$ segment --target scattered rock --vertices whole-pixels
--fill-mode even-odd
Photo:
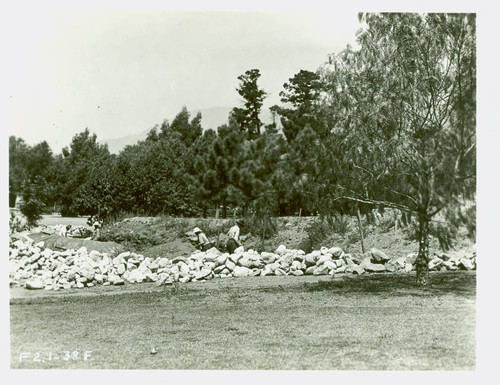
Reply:
[[[358,265],[352,265],[351,267],[352,273],[360,275],[364,273],[365,272],[364,268]]]
[[[372,273],[378,272],[382,272],[386,270],[385,266],[383,264],[377,263],[370,263],[364,266],[363,265],[364,270],[368,272],[374,272]]]
[[[461,269],[467,270],[471,270],[474,269],[474,266],[470,259],[466,258],[462,258],[457,266]]]
[[[371,258],[372,262],[376,264],[384,264],[390,260],[390,258],[383,252],[375,248],[373,248],[370,250]]]
[[[25,285],[26,289],[35,290],[43,289],[44,287],[44,285],[42,281],[40,280],[34,280],[30,281],[27,281]]]

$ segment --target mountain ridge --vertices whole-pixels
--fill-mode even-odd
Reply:
[[[233,107],[217,106],[218,107],[213,107],[201,109],[197,109],[189,111],[190,119],[194,118],[199,113],[203,114],[202,115],[201,125],[204,131],[211,129],[215,130],[220,126],[228,123],[229,114]],[[142,140],[146,139],[148,132],[153,128],[149,128],[138,133],[115,138],[111,138],[99,140],[99,143],[108,145],[109,153],[117,154],[128,145],[133,145]],[[260,117],[264,124],[268,124],[272,122],[272,114],[267,110],[261,112]],[[172,122],[173,118],[168,121]]]

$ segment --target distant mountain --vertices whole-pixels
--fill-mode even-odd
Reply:
[[[202,115],[202,119],[201,124],[204,131],[210,129],[216,130],[220,126],[227,123],[229,114],[233,107],[214,107],[210,108],[189,111],[192,119],[199,111]],[[133,134],[121,137],[102,140],[99,143],[107,144],[110,152],[116,154],[120,152],[126,145],[133,145],[142,140],[146,139],[147,135],[151,128],[149,128],[137,134]],[[265,125],[272,122],[272,116],[269,110],[267,109],[261,112],[261,119]],[[171,122],[173,118],[168,120]]]

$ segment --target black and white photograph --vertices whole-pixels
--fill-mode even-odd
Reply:
[[[160,374],[167,384],[170,372],[180,376],[203,373],[270,374],[287,373],[287,381],[308,381],[307,373],[375,373],[415,373],[456,375],[439,383],[479,383],[476,374],[499,352],[479,353],[478,335],[488,334],[491,317],[480,327],[477,292],[487,260],[496,257],[483,246],[478,219],[478,162],[482,164],[477,137],[495,130],[477,105],[489,98],[478,96],[478,73],[493,65],[479,60],[478,32],[490,20],[471,4],[467,7],[389,8],[385,4],[316,2],[298,5],[281,2],[248,6],[236,3],[112,2],[75,2],[10,6],[12,19],[4,25],[10,43],[4,60],[6,81],[2,91],[6,101],[5,156],[8,167],[8,258],[3,258],[8,277],[4,334],[8,335],[5,362],[11,377],[78,371],[78,376],[99,372]],[[486,155],[496,138],[490,136],[481,152]],[[497,183],[498,163],[487,178]],[[496,50],[497,43],[487,42],[487,50]]]

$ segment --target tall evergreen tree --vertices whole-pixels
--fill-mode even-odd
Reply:
[[[237,89],[238,94],[243,98],[243,108],[233,108],[233,115],[241,130],[247,132],[249,139],[254,139],[260,135],[263,124],[260,119],[259,115],[265,98],[266,98],[267,94],[264,90],[259,88],[257,82],[261,75],[259,69],[250,69],[238,77],[240,83]]]

